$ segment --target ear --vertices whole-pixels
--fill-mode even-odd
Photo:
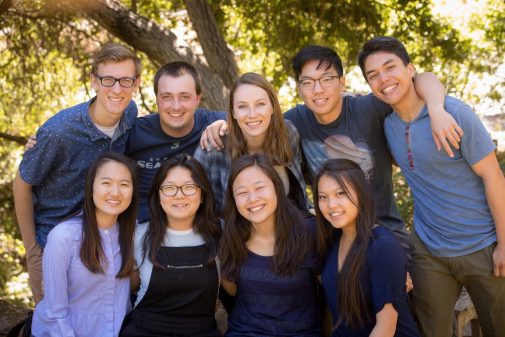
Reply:
[[[416,71],[415,67],[413,63],[409,63],[408,65],[407,63],[407,71],[408,71],[411,78],[415,77]]]
[[[339,80],[340,92],[346,91],[345,90],[345,84],[346,80],[344,75],[342,76],[337,80]]]
[[[199,105],[201,101],[201,96],[203,95],[200,94],[196,96],[197,103],[197,107]]]
[[[99,86],[100,84],[98,79],[94,74],[90,74],[90,81],[92,88],[96,91],[94,92],[98,91]]]
[[[137,89],[138,91],[139,86],[140,88],[141,81],[141,77],[140,75],[136,78],[134,86],[136,92]]]

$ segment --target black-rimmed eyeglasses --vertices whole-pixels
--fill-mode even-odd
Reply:
[[[110,76],[100,76],[95,74],[95,76],[99,79],[101,84],[106,87],[113,87],[117,81],[118,83],[119,81],[120,86],[126,88],[130,88],[134,86],[136,78],[128,77],[117,78]]]
[[[167,197],[175,196],[177,193],[179,189],[180,189],[183,195],[188,196],[190,196],[195,195],[198,189],[200,187],[194,184],[186,184],[181,186],[171,185],[164,185],[160,187],[160,192]]]

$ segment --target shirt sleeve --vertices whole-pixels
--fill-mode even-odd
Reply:
[[[406,274],[407,274],[405,253],[392,234],[386,235],[381,234],[374,237],[367,254],[367,264],[370,271],[371,293],[373,306],[376,313],[380,312],[386,303],[391,303],[398,312],[398,307],[397,303],[406,291]]]
[[[470,165],[474,165],[485,157],[490,153],[495,150],[495,146],[489,134],[484,125],[477,115],[470,106],[461,102],[461,104],[456,114],[456,119],[463,130],[464,135],[461,139],[460,147],[462,156]]]
[[[33,148],[26,151],[20,164],[19,171],[24,181],[33,186],[40,184],[51,171],[54,165],[59,160],[59,156],[62,150],[59,145],[59,137],[53,133],[50,129],[41,126],[36,135],[36,144]]]
[[[45,302],[44,311],[42,314],[50,337],[73,337],[75,336],[70,318],[68,298],[67,290],[68,282],[67,274],[69,270],[72,255],[74,251],[72,244],[75,241],[66,233],[65,228],[56,227],[49,235],[48,241],[44,250],[43,259],[44,300]]]

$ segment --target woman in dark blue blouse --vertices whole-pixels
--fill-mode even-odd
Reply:
[[[219,252],[222,286],[232,295],[236,295],[235,307],[229,315],[227,336],[293,336],[302,337],[321,336],[320,317],[316,296],[317,278],[319,267],[313,246],[309,228],[285,194],[283,184],[275,169],[263,155],[243,155],[232,162],[225,209],[225,224]]]
[[[406,287],[406,258],[405,253],[393,235],[386,228],[374,225],[374,205],[370,189],[363,172],[357,164],[349,160],[341,159],[331,159],[324,164],[315,179],[313,187],[317,222],[317,250],[320,255],[326,257],[322,274],[322,284],[325,291],[326,299],[333,315],[333,336],[374,337],[415,337],[420,336],[408,306]]]

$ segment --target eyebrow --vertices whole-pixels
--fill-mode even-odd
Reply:
[[[113,178],[105,176],[106,177],[100,177],[96,179],[105,180],[114,180]],[[124,181],[131,182],[131,179],[121,179],[118,181]]]
[[[336,73],[334,73],[330,70],[328,70],[324,72],[321,75],[321,77],[330,76],[338,76],[338,74]],[[299,77],[302,79],[313,79],[312,77],[304,75],[304,76]]]
[[[266,98],[261,98],[257,99],[253,102],[255,103],[261,101],[267,101],[270,99]],[[240,101],[236,101],[235,104],[246,103],[246,104],[249,102],[242,100]]]
[[[171,92],[168,91],[164,92],[159,92],[159,95],[191,95],[194,93],[188,92],[184,92],[186,91],[180,92]]]
[[[161,186],[170,185],[176,185],[176,182],[170,181],[164,181],[161,185]],[[187,184],[193,184],[197,185],[196,184],[194,181],[190,180],[189,180],[181,183],[184,185]]]
[[[265,183],[268,181],[264,180],[261,180],[253,182],[253,185],[256,185],[261,183]],[[243,185],[241,185],[234,189],[234,191],[235,191],[241,188],[245,188],[245,186]]]
[[[387,65],[387,64],[395,62],[394,61],[394,59],[387,59],[381,66]],[[375,69],[371,69],[373,70],[366,71],[366,73],[367,75],[376,71]]]

